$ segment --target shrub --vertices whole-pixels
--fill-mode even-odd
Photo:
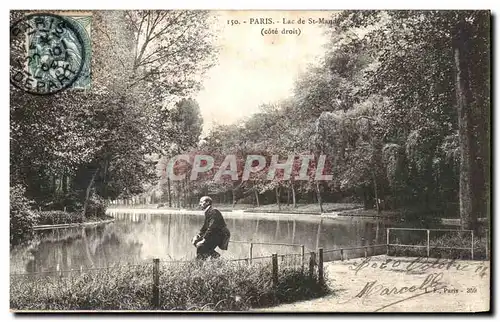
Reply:
[[[95,218],[101,218],[105,216],[106,210],[106,205],[105,200],[101,197],[95,194],[93,194],[89,199],[86,211],[86,217]]]
[[[69,213],[64,211],[57,210],[53,211],[38,211],[38,225],[55,225],[62,224],[79,223],[83,222],[83,217],[81,213]]]
[[[57,192],[50,196],[49,199],[50,201],[43,204],[42,209],[47,211],[52,210],[61,210],[65,209],[65,211],[72,212],[78,212],[83,209],[83,205],[81,201],[81,197],[77,191],[69,191],[65,193],[61,192]]]
[[[33,226],[35,226],[37,222],[37,216],[35,212],[30,209],[34,203],[25,197],[25,190],[21,185],[17,185],[10,188],[10,244],[13,245],[20,243],[33,236]]]

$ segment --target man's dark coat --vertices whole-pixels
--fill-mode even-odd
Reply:
[[[230,237],[230,233],[227,227],[224,219],[220,211],[210,206],[205,212],[205,218],[204,223],[199,233],[200,240],[204,237],[206,245],[213,245],[214,248],[218,246],[221,250],[227,250]]]

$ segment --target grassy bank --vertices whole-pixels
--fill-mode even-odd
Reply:
[[[37,221],[36,225],[51,225],[70,224],[77,223],[96,222],[106,220],[114,218],[106,214],[94,215],[88,215],[84,218],[82,213],[74,213],[55,210],[57,211],[37,211]]]
[[[252,308],[263,307],[321,296],[329,292],[325,286],[318,283],[316,276],[309,277],[307,269],[303,272],[299,266],[280,266],[278,274],[278,285],[273,289],[271,266],[267,263],[246,264],[221,260],[203,262],[192,262],[160,265],[160,310],[221,310],[240,311]],[[91,271],[82,273],[76,272],[64,277],[46,276],[11,276],[10,307],[14,310],[151,310],[155,309],[152,303],[153,269],[152,265],[142,265]]]
[[[230,204],[215,204],[215,207],[220,210],[228,212],[233,211],[258,212],[275,213],[287,213],[310,214],[322,214],[318,204],[296,204],[296,206],[283,204],[279,207],[275,204],[262,205],[258,207],[251,204],[237,204],[233,206]],[[323,203],[323,212],[333,212],[350,210],[362,207],[360,204],[342,203]],[[139,208],[146,209],[166,209],[179,210],[180,208],[173,207],[169,208],[167,204],[137,204],[135,205],[110,205],[109,208],[130,208],[135,209]],[[183,209],[190,210],[199,210],[197,207],[191,208],[183,208]]]
[[[259,207],[254,207],[246,210],[249,212],[258,212],[281,213],[279,212],[288,213],[313,214],[321,214],[322,212],[318,204],[295,204],[297,206],[282,204],[279,208],[277,204],[271,204],[269,205],[263,205]],[[342,211],[358,208],[363,206],[358,204],[336,203],[323,203],[323,213]]]

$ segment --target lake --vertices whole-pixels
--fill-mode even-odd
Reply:
[[[11,273],[25,273],[109,266],[118,263],[137,263],[157,258],[164,260],[190,260],[195,257],[196,251],[190,241],[202,226],[204,218],[200,211],[197,215],[175,212],[167,214],[152,213],[122,212],[112,210],[108,213],[115,218],[115,222],[104,225],[84,228],[69,228],[38,231],[36,237],[27,245],[11,249]],[[378,220],[372,219],[346,218],[332,219],[318,216],[233,213],[228,212],[223,214],[232,235],[228,250],[224,251],[217,249],[226,259],[248,258],[250,244],[245,242],[283,243],[304,245],[306,253],[321,247],[326,250],[335,248],[381,244],[385,243],[385,224]],[[281,254],[300,253],[301,246],[252,245],[252,257],[265,256],[275,253]],[[357,254],[364,253],[360,249]],[[352,256],[348,251],[345,255]],[[378,252],[384,252],[382,247]]]

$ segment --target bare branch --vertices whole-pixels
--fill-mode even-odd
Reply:
[[[138,58],[137,56],[134,65],[134,73],[137,69],[138,65],[137,65],[142,59],[142,57],[145,51],[150,40],[150,28],[151,18],[151,14],[149,11],[147,14],[146,12],[147,18],[147,25],[146,30],[144,44],[143,42]]]
[[[151,37],[151,41],[152,40],[157,37],[161,35],[170,27],[175,23],[177,23],[179,19],[184,13],[183,11],[179,11],[181,12],[173,19],[167,23],[167,25],[153,36]]]
[[[134,21],[133,14],[132,16],[131,11],[127,10],[125,13],[125,16],[132,22],[131,24],[134,29],[135,29],[138,33],[139,29],[136,23],[138,22],[136,21]]]
[[[117,40],[112,39],[108,33],[104,30],[96,25],[95,27],[107,37],[113,45],[117,45],[115,46],[120,47],[120,45],[115,41]],[[119,54],[118,57],[117,55],[119,61],[122,65],[125,69],[126,68],[125,64],[121,58]]]
[[[367,116],[361,116],[353,118],[354,117],[347,117],[346,115],[346,118],[353,121],[357,121],[361,119],[365,119],[369,120],[373,122],[378,122],[377,120],[371,117]]]
[[[146,35],[149,36],[149,31],[151,19],[151,12],[148,12],[147,15],[147,20]]]
[[[145,73],[142,77],[136,80],[131,84],[128,87],[129,89],[133,87],[150,76],[154,74],[150,71],[150,72]]]
[[[134,68],[134,72],[135,72],[138,61],[137,53],[139,49],[139,43],[141,32],[142,26],[144,22],[145,16],[146,15],[142,15],[140,23],[138,27],[137,28],[137,36],[135,40],[135,51]]]
[[[161,12],[157,11],[155,11],[156,15],[157,15],[152,24],[151,28],[151,32],[150,34],[152,35],[154,30],[161,20],[160,18],[161,14]]]
[[[181,49],[175,52],[167,52],[166,54],[156,58],[151,61],[147,62],[144,61],[139,63],[139,65],[144,65],[153,63],[159,60],[164,59],[168,57],[178,53],[184,50],[185,48],[186,47],[181,47]],[[187,31],[187,30],[192,26],[188,25],[177,38],[173,41],[170,43],[177,43],[180,39],[180,38],[184,36]],[[164,65],[164,63],[163,62],[160,66],[160,67]]]
[[[170,21],[169,22],[165,27],[155,34],[150,37],[149,38],[148,42],[150,42],[157,37],[161,36],[166,30],[174,24],[178,22],[180,16],[185,14],[181,11],[175,18]],[[152,62],[148,61],[148,59],[161,51],[158,49],[149,54],[144,58],[141,57],[140,61],[136,61],[136,68],[142,65],[146,65]],[[162,18],[162,19],[166,17],[166,15]]]
[[[140,23],[138,29],[139,35],[140,33],[140,32],[142,28],[143,22],[144,24],[145,15],[142,15]]]

